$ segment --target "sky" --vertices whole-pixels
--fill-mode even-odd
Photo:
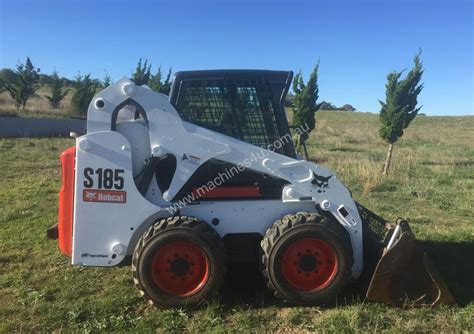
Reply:
[[[79,73],[101,78],[108,72],[114,81],[131,74],[139,58],[149,59],[155,72],[160,64],[165,70],[172,66],[173,71],[199,69],[239,68],[301,71],[306,79],[316,63],[320,61],[319,79],[320,101],[327,101],[339,106],[348,103],[360,111],[377,112],[381,109],[378,99],[384,100],[386,77],[390,71],[410,69],[415,54],[422,49],[421,59],[425,70],[422,80],[425,86],[418,100],[424,114],[431,115],[474,115],[474,36],[474,0],[326,0],[322,1],[244,0],[239,1],[195,0],[156,1],[68,0],[0,0],[0,67],[13,68],[29,56],[42,73],[58,71],[60,75],[72,78]]]

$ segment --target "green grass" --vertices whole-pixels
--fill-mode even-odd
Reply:
[[[0,276],[0,331],[44,332],[79,331],[83,332],[114,331],[147,332],[237,332],[256,331],[375,332],[382,331],[393,332],[424,331],[447,332],[474,332],[474,225],[473,210],[474,188],[474,117],[418,117],[395,147],[392,173],[383,179],[381,171],[387,147],[377,138],[378,120],[376,115],[340,112],[319,112],[317,116],[318,130],[310,136],[309,153],[318,162],[331,168],[352,190],[355,198],[391,221],[400,215],[408,219],[418,238],[425,244],[459,304],[455,307],[417,308],[403,310],[363,300],[359,294],[346,291],[339,298],[337,307],[289,307],[274,298],[264,286],[254,266],[231,266],[226,284],[221,292],[200,308],[193,310],[159,310],[145,303],[134,288],[129,268],[87,268],[71,267],[68,258],[61,255],[55,242],[45,239],[45,229],[57,220],[57,194],[60,184],[59,152],[74,143],[69,139],[0,139]]]

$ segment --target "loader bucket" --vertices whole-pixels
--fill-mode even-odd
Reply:
[[[427,253],[418,245],[412,232],[407,222],[398,218],[396,227],[390,229],[387,234],[386,239],[387,242],[372,278],[367,293],[367,298],[371,300],[387,303],[398,307],[417,306],[432,306],[440,304],[455,304],[455,300],[451,294]]]

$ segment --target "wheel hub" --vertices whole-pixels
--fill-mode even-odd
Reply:
[[[182,276],[188,273],[190,266],[189,262],[185,259],[181,258],[179,258],[172,261],[170,267],[171,272],[178,276]]]
[[[283,255],[282,262],[282,267],[283,275],[287,282],[297,290],[306,291],[317,291],[323,289],[330,284],[337,273],[338,267],[337,255],[333,248],[329,243],[317,238],[304,238],[295,241],[288,245]]]
[[[204,286],[208,279],[209,275],[209,263],[206,254],[202,248],[190,242],[184,241],[179,241],[175,242],[171,242],[160,248],[154,256],[152,264],[151,273],[154,281],[160,289],[169,294],[181,297],[187,297],[196,293]]]
[[[317,266],[317,258],[311,254],[305,254],[301,256],[299,262],[299,267],[302,271],[307,272],[311,272],[315,270]]]

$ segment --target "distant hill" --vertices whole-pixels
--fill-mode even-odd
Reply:
[[[325,110],[344,111],[354,111],[356,110],[353,106],[349,104],[345,104],[341,107],[337,107],[333,104],[329,102],[324,101],[320,103],[320,110]]]
[[[331,103],[326,101],[322,101],[320,104],[320,110],[324,110],[343,111],[356,111],[356,108],[349,104],[344,104],[344,105],[340,107],[336,107],[335,105]],[[285,101],[285,107],[292,107],[294,106],[293,102],[294,96],[290,93],[286,96]]]

